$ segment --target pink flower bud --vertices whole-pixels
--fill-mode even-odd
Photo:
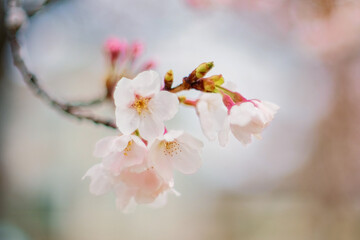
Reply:
[[[150,60],[146,62],[142,67],[141,71],[151,70],[152,69],[156,68],[157,64],[156,61],[152,60]]]
[[[116,38],[109,38],[105,43],[105,50],[109,55],[112,63],[114,63],[122,53],[126,52],[127,48],[127,42],[124,40],[120,40]]]
[[[144,45],[143,43],[139,41],[136,41],[132,43],[131,48],[131,55],[134,59],[138,57],[143,53]]]

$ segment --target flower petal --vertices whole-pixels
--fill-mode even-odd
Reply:
[[[198,151],[201,150],[204,146],[203,142],[196,138],[185,132],[182,135],[177,138],[177,142],[178,141],[183,144],[188,146],[189,147]]]
[[[133,79],[132,86],[134,87],[136,94],[137,94],[144,97],[149,97],[159,92],[160,90],[161,81],[160,77],[158,73],[152,70],[148,70],[140,73]]]
[[[137,112],[133,109],[124,109],[116,108],[115,114],[116,116],[116,124],[118,128],[123,134],[128,135],[132,134],[139,126],[140,121],[140,117]]]
[[[176,94],[165,91],[161,91],[155,95],[149,102],[149,108],[152,114],[154,114],[160,120],[164,121],[169,120],[174,117],[178,110],[179,103],[178,98]]]
[[[114,97],[114,102],[116,107],[127,108],[134,100],[135,99],[134,88],[132,84],[132,80],[127,78],[123,77],[118,82],[115,89],[113,97]]]
[[[138,127],[141,137],[149,141],[150,141],[161,135],[164,131],[164,126],[163,122],[155,118],[155,117],[148,113],[142,115],[140,120],[139,127]]]
[[[220,131],[223,131],[224,128],[228,126],[225,125],[227,118],[228,114],[227,113],[227,109],[224,104],[222,98],[220,94],[208,93],[204,93],[200,98],[196,106],[197,113],[200,121],[202,130],[205,136],[210,140],[215,140]]]
[[[111,177],[102,164],[96,164],[87,171],[83,178],[83,179],[90,176],[91,180],[89,188],[90,192],[95,195],[101,195],[106,193],[113,188],[113,181]]]
[[[166,154],[164,141],[159,141],[157,138],[152,144],[149,151],[148,158],[149,161],[151,165],[155,168],[158,173],[165,181],[169,181],[173,179],[173,168],[171,158],[167,155]]]
[[[115,140],[119,137],[117,136],[110,136],[101,139],[96,143],[95,148],[93,155],[96,157],[100,158],[105,157],[111,153],[114,147],[115,143]]]
[[[185,174],[191,174],[196,172],[200,167],[202,163],[202,160],[199,151],[189,147],[190,146],[182,145],[180,147],[181,152],[178,154],[173,156],[172,161],[174,168],[181,172]]]

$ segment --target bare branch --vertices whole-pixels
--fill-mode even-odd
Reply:
[[[102,119],[98,117],[81,113],[81,109],[79,107],[83,106],[87,106],[97,104],[103,101],[104,97],[85,103],[68,104],[59,102],[52,97],[40,86],[37,78],[34,74],[30,72],[21,56],[20,51],[21,48],[18,42],[16,35],[18,29],[8,29],[8,39],[10,46],[14,64],[20,72],[22,76],[24,81],[27,85],[38,97],[57,110],[80,120],[87,120],[97,124],[116,129],[116,125],[113,120]],[[9,2],[9,4],[16,2],[14,0]]]

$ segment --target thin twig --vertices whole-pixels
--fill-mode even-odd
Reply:
[[[30,72],[21,56],[20,52],[21,48],[16,37],[17,29],[15,30],[8,29],[8,39],[10,46],[14,64],[20,72],[22,76],[24,81],[31,90],[41,99],[57,110],[80,120],[87,120],[97,124],[116,129],[116,125],[113,120],[102,119],[96,116],[86,115],[79,112],[80,108],[78,107],[84,104],[84,103],[76,105],[62,103],[56,100],[52,97],[40,86],[37,78],[34,74]],[[104,99],[98,99],[86,104],[89,105],[89,103],[94,104],[98,103]],[[13,0],[8,2],[14,2]]]

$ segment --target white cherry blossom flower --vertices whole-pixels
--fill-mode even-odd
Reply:
[[[252,140],[252,136],[261,139],[261,133],[263,130],[271,121],[279,108],[278,106],[272,103],[264,101],[255,100],[251,100],[233,106],[231,107],[229,116],[230,122],[230,127],[233,134],[241,143],[245,145],[249,144]]]
[[[173,130],[166,133],[162,136],[155,139],[150,148],[148,157],[149,159],[149,164],[152,165],[159,174],[161,176],[167,181],[172,181],[173,177],[173,170],[176,169],[182,173],[187,174],[191,174],[197,171],[200,167],[202,162],[200,154],[203,144],[201,141],[182,131],[173,131]]]
[[[147,149],[143,141],[138,137],[134,135],[122,135],[120,136],[114,136],[106,137],[98,141],[95,147],[94,156],[103,159],[103,165],[110,171],[115,175],[119,175],[122,170],[130,167],[137,168],[145,162],[146,155],[147,153]]]
[[[161,87],[161,80],[159,74],[154,71],[150,70],[139,74],[132,80],[123,77],[117,84],[114,94],[114,99],[116,107],[116,125],[123,134],[129,135],[138,129],[141,136],[142,137],[147,140],[152,140],[161,135],[164,131],[164,121],[169,120],[177,113],[179,102],[176,94],[171,93],[167,91],[160,91]]]
[[[102,195],[111,191],[115,193],[116,197],[116,204],[119,209],[126,212],[133,208],[138,204],[147,204],[153,207],[162,207],[166,202],[167,193],[171,192],[178,193],[173,188],[173,181],[164,181],[153,168],[148,168],[140,172],[134,172],[130,170],[130,168],[125,169],[118,175],[114,175],[110,168],[105,167],[103,163],[99,163],[89,169],[83,178],[90,177],[91,180],[89,189],[92,194],[98,195]]]
[[[218,137],[219,142],[221,146],[225,146],[228,140],[229,124],[228,115],[228,111],[223,102],[221,94],[209,93],[204,93],[199,99],[196,105],[196,110],[199,117],[200,122],[202,130],[204,134],[209,140],[213,141]]]

